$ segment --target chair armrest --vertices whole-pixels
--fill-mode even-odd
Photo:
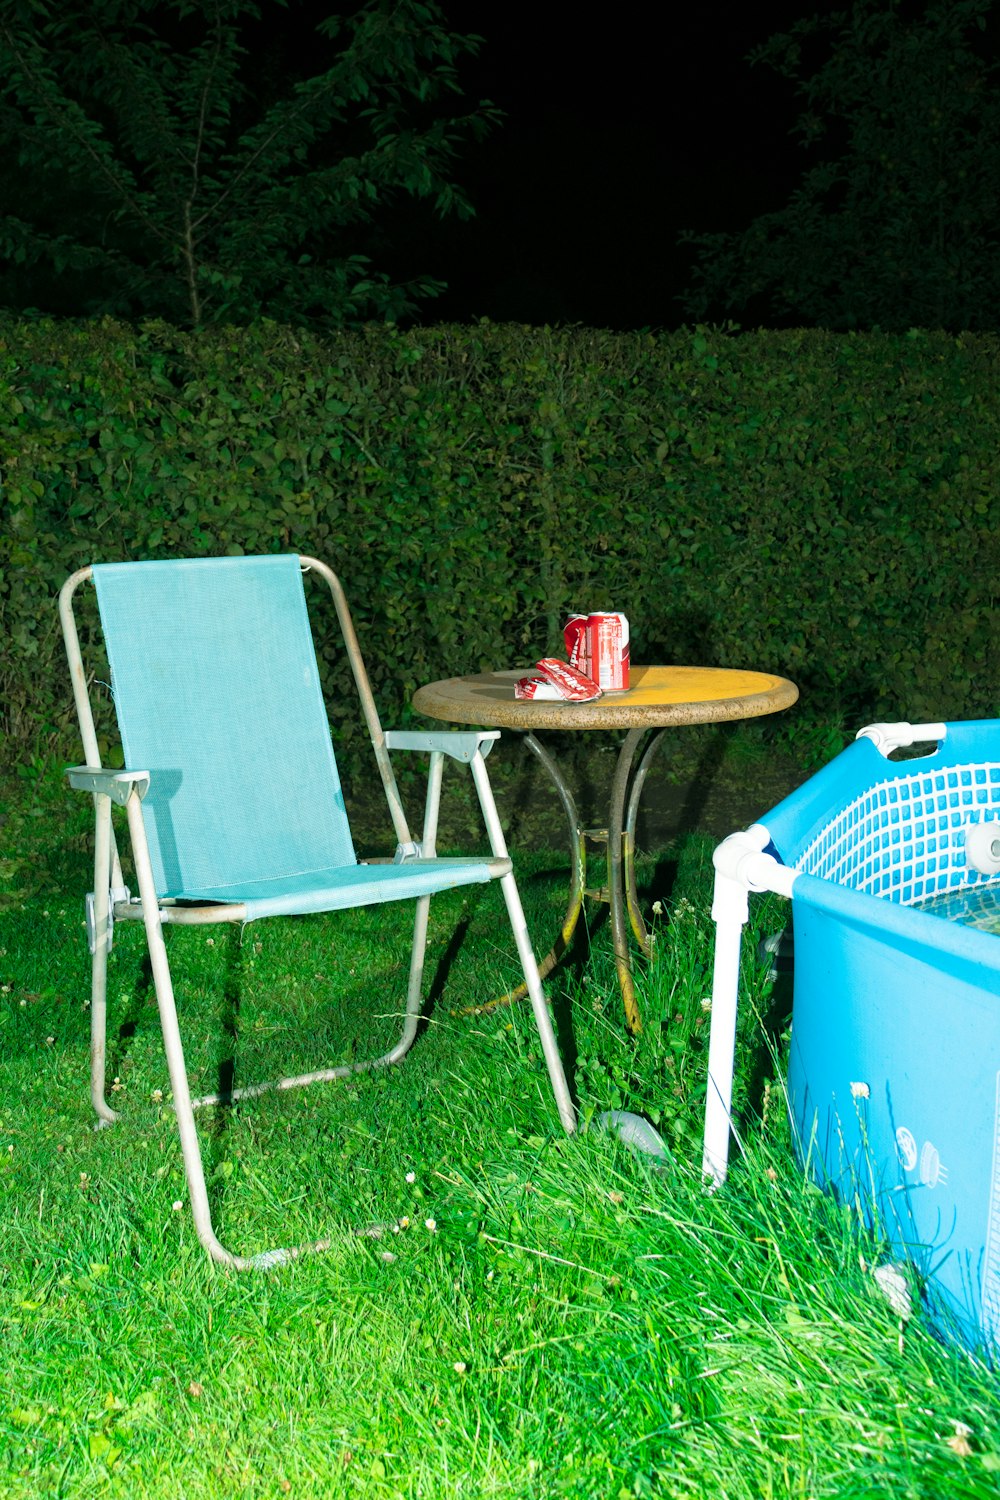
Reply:
[[[500,736],[499,729],[486,730],[458,731],[387,731],[384,738],[387,749],[411,750],[428,753],[439,752],[465,763],[471,762],[476,752],[480,750],[486,755]]]
[[[66,774],[72,788],[89,793],[107,795],[118,805],[125,805],[134,789],[142,799],[149,788],[150,775],[148,771],[79,766],[67,770]]]

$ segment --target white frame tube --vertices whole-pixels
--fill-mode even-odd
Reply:
[[[767,828],[757,823],[744,833],[733,834],[719,845],[713,856],[716,872],[712,917],[717,922],[702,1169],[714,1188],[724,1183],[728,1167],[742,932],[749,915],[748,892],[772,891],[790,898],[797,874],[763,851],[771,841]]]

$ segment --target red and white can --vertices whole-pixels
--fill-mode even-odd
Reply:
[[[570,664],[588,676],[592,675],[590,671],[590,636],[588,628],[588,615],[577,614],[570,617],[564,628],[564,638],[567,656]]]
[[[614,612],[597,612],[586,616],[580,615],[571,616],[564,629],[564,638],[570,663],[588,676],[605,692],[623,691],[629,688],[629,625],[625,614]]]

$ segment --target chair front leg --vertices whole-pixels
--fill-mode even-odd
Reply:
[[[509,918],[561,1122],[567,1133],[575,1133],[577,1126],[576,1113],[573,1105],[543,991],[537,964],[527,927],[514,875],[511,871],[500,879]],[[471,768],[493,855],[498,858],[508,858],[508,852],[483,756],[478,750],[471,760]]]
[[[219,1241],[214,1232],[179,1028],[171,976],[164,942],[158,902],[138,792],[133,790],[126,804],[147,942],[168,1066],[168,1070],[192,1211],[199,1240],[213,1259],[238,1269],[249,1269],[255,1264],[254,1260],[233,1255]]]

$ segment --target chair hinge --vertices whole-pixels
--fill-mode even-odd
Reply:
[[[129,902],[130,893],[127,887],[117,887],[109,889],[106,936],[106,949],[110,954],[113,944],[114,910],[116,902]],[[93,956],[97,950],[97,938],[94,893],[87,893],[85,901],[86,925],[89,951]]]
[[[422,847],[418,841],[410,841],[406,843],[398,844],[393,859],[393,864],[401,864],[410,860],[422,858]]]

